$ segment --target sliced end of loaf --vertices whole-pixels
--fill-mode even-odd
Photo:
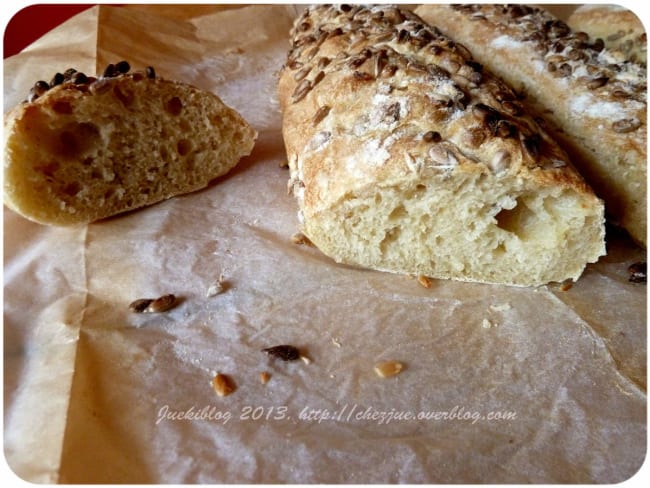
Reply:
[[[355,193],[349,192],[333,206],[304,221],[304,232],[319,249],[339,262],[387,271],[479,282],[532,286],[578,278],[588,262],[595,262],[604,252],[603,205],[592,195],[556,186],[540,187],[520,178],[512,177],[498,178],[487,174],[475,173],[452,179],[439,176],[426,180],[405,181],[383,187],[370,187]]]
[[[200,189],[235,166],[242,156],[250,154],[257,134],[237,113],[212,94],[184,84],[158,78],[152,79],[134,74],[100,79],[85,85],[65,84],[56,86],[34,101],[18,106],[8,119],[5,142],[4,195],[6,205],[29,219],[45,224],[64,225],[85,223],[158,202],[171,197]]]

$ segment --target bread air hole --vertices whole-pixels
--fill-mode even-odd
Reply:
[[[535,217],[531,210],[518,198],[514,207],[510,209],[502,209],[495,217],[497,222],[497,226],[505,231],[513,233],[520,237],[523,237],[525,225]]]
[[[182,139],[177,142],[177,151],[179,155],[184,156],[188,154],[192,149],[192,142],[186,139]]]
[[[167,101],[165,107],[166,111],[172,115],[176,116],[180,115],[181,111],[182,111],[183,105],[179,97],[173,97]]]
[[[557,216],[561,209],[555,208],[562,205],[558,199],[551,197],[542,197],[520,196],[515,201],[515,205],[511,208],[504,208],[494,217],[499,228],[516,236],[521,240],[535,240],[552,244],[556,238],[556,233],[565,231],[560,223]]]
[[[84,156],[96,146],[100,137],[98,128],[93,123],[76,123],[69,124],[58,134],[58,142],[55,148],[55,152],[69,159],[78,158]]]
[[[54,103],[53,108],[54,111],[59,114],[72,114],[73,110],[71,104],[67,101],[61,100],[63,101],[58,101]]]

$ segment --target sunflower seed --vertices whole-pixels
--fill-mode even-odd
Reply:
[[[260,381],[264,386],[270,380],[271,376],[268,372],[264,371],[262,372],[261,372],[259,376]]]
[[[398,374],[403,370],[404,366],[401,362],[393,360],[383,361],[378,363],[374,366],[374,370],[377,375],[383,378],[394,376]]]
[[[634,118],[630,119],[623,119],[616,121],[612,124],[612,128],[615,132],[622,133],[626,133],[634,131],[640,127],[641,123],[638,119]]]
[[[312,87],[311,81],[307,79],[303,79],[296,87],[292,95],[293,102],[295,103],[301,100],[308,94]]]
[[[301,355],[299,350],[295,346],[289,345],[280,345],[276,346],[270,347],[261,350],[270,355],[278,358],[284,361],[292,361],[300,359]]]
[[[432,286],[432,282],[430,278],[429,278],[424,275],[418,275],[417,280],[419,284],[425,288],[429,288]]]
[[[212,381],[212,385],[214,390],[218,396],[222,397],[226,396],[230,394],[235,390],[235,386],[231,379],[227,376],[223,374],[219,373],[214,376]]]
[[[329,113],[331,109],[332,108],[327,105],[322,105],[318,110],[314,116],[312,120],[313,126],[317,126]]]
[[[302,80],[308,75],[312,68],[311,66],[307,66],[299,70],[293,75],[293,79],[298,82]]]
[[[386,50],[380,50],[377,54],[374,61],[374,76],[379,77],[383,70],[386,65],[388,58]]]
[[[432,143],[431,142],[435,143],[440,142],[442,138],[439,132],[435,131],[427,131],[422,137],[423,141]]]
[[[171,294],[167,294],[155,299],[146,307],[145,312],[152,313],[161,313],[169,310],[175,306],[176,300],[175,295]]]
[[[138,313],[143,313],[151,303],[154,299],[139,299],[134,301],[129,305],[129,309],[131,312]]]

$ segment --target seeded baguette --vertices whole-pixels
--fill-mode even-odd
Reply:
[[[646,247],[647,221],[647,106],[645,69],[636,63],[624,62],[619,53],[608,51],[601,39],[590,42],[587,34],[574,32],[564,23],[542,9],[525,6],[467,5],[463,6],[423,5],[416,10],[424,19],[437,25],[443,32],[469,48],[475,58],[514,87],[523,91],[527,104],[551,123],[548,128],[567,151],[583,176],[605,201],[607,212],[626,229],[635,241]]]
[[[291,48],[279,79],[279,98],[283,116],[283,133],[290,170],[289,189],[297,200],[302,231],[314,245],[337,262],[385,271],[459,280],[526,286],[578,278],[587,264],[604,254],[604,206],[569,163],[567,155],[524,110],[513,91],[472,59],[467,51],[409,12],[392,6],[357,7],[311,6],[296,20],[291,33]]]
[[[580,5],[567,19],[568,25],[576,32],[586,32],[593,39],[602,38],[607,49],[622,51],[626,59],[637,62],[645,66],[647,62],[647,38],[645,30],[641,21],[631,10],[618,5],[596,4]]]
[[[122,62],[108,67],[103,76],[90,78],[72,69],[63,74],[57,73],[50,84],[41,80],[33,87],[27,100],[12,110],[5,120],[4,204],[26,218],[43,224],[58,225],[84,224],[158,202],[171,197],[200,189],[235,166],[241,157],[250,154],[257,134],[237,112],[227,106],[215,95],[186,84],[157,77],[153,69],[130,73],[128,63]]]

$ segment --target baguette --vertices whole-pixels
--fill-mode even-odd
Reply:
[[[338,262],[385,271],[468,281],[526,286],[579,278],[587,263],[596,261],[604,252],[604,206],[569,163],[566,154],[530,116],[526,115],[514,92],[472,59],[466,49],[450,40],[410,12],[389,6],[359,7],[311,6],[297,19],[291,33],[292,45],[279,79],[279,98],[283,116],[283,133],[290,171],[289,188],[297,200],[302,231],[322,252]]]
[[[605,47],[608,49],[621,51],[626,59],[639,63],[645,66],[647,62],[647,36],[643,25],[639,18],[630,10],[619,5],[597,4],[581,5],[571,14],[567,20],[568,25],[576,32],[586,32],[590,37],[603,39]]]
[[[589,41],[587,33],[573,33],[568,26],[542,9],[525,6],[466,5],[462,6],[424,5],[417,8],[417,12],[459,42],[464,43],[476,59],[525,95],[528,105],[550,122],[549,129],[568,152],[578,169],[606,204],[606,209],[611,218],[624,227],[635,241],[644,247],[647,242],[647,105],[645,69],[638,64],[625,61],[616,53],[603,48],[603,40]]]
[[[13,109],[5,119],[4,204],[30,220],[48,225],[71,225],[88,223],[206,187],[210,181],[226,173],[245,155],[250,154],[257,134],[237,112],[225,105],[217,96],[186,84],[157,77],[153,69],[129,73],[129,63],[123,62],[108,67],[103,76],[93,79],[72,69],[55,76],[51,83],[40,81],[34,85],[27,100]]]

